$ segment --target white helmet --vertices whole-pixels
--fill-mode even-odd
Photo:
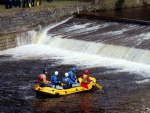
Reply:
[[[55,71],[55,75],[58,75],[58,71]]]
[[[68,77],[70,75],[67,73],[65,73],[65,77]]]

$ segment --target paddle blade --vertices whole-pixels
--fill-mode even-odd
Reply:
[[[96,85],[95,83],[96,87],[100,89],[101,90],[102,90],[102,86],[96,83]]]

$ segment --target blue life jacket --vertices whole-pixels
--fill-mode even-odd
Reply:
[[[72,84],[76,84],[76,82],[73,82],[70,78],[64,77],[63,76],[62,81],[65,85],[62,87],[65,89],[71,88],[72,86]]]
[[[76,79],[75,76],[75,75],[73,71],[68,72],[69,76],[68,76],[74,83]]]
[[[55,85],[59,83],[56,75],[54,73],[51,77],[52,86],[53,85]]]

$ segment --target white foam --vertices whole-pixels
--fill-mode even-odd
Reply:
[[[83,41],[79,40],[71,39],[65,39],[63,35],[59,35],[55,36],[55,34],[51,34],[47,35],[48,30],[55,28],[55,27],[64,23],[70,19],[70,18],[56,24],[50,25],[45,28],[31,37],[30,45],[26,45],[22,43],[23,46],[18,47],[2,51],[0,51],[0,55],[12,55],[14,60],[31,59],[29,60],[40,59],[56,59],[57,63],[57,65],[66,64],[74,64],[79,67],[82,68],[91,68],[104,66],[108,67],[117,68],[119,72],[122,71],[133,72],[138,73],[144,76],[149,76],[150,74],[150,65],[148,65],[150,62],[149,58],[150,54],[150,50],[145,50],[121,46],[111,45],[100,43]],[[79,25],[75,25],[72,27],[70,27],[70,30],[81,29],[79,28],[84,28],[77,32],[78,33],[87,33],[101,28],[102,27],[99,23],[99,25],[90,26],[89,28],[90,23],[86,23],[88,24]],[[133,27],[117,31],[113,34],[117,33],[121,33],[138,26],[133,26]],[[146,36],[145,39],[149,39],[149,33],[147,38]],[[102,25],[106,27],[107,24]],[[25,40],[25,37],[21,37],[24,38]],[[60,60],[57,59],[62,59]]]
[[[137,81],[135,82],[139,84],[145,83],[149,83],[150,81],[150,79],[143,79],[145,80]]]
[[[33,59],[46,59],[44,60],[52,59],[56,59],[57,61],[57,65],[66,64],[74,64],[78,67],[83,68],[91,68],[105,66],[105,67],[118,68],[117,72],[124,71],[138,73],[144,76],[150,76],[150,66],[145,64],[135,63],[123,60],[119,60],[110,58],[103,57],[95,55],[91,55],[83,53],[74,52],[60,49],[52,48],[50,46],[40,45],[25,45],[27,46],[22,46],[11,49],[5,50],[6,51],[1,51],[0,55],[7,54],[11,54],[15,60],[28,59],[32,60]],[[58,59],[62,59],[63,60],[58,60]]]

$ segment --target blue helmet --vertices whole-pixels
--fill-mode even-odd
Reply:
[[[76,72],[76,68],[74,66],[71,70],[74,72],[75,70]]]

